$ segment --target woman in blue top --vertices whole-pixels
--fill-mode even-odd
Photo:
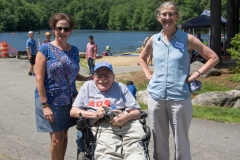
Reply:
[[[37,87],[35,93],[35,110],[37,130],[40,132],[49,132],[51,138],[50,151],[52,160],[63,160],[64,158],[67,145],[68,138],[67,133],[69,128],[76,124],[76,120],[70,117],[71,101],[71,95],[77,95],[77,92],[75,82],[76,80],[85,81],[93,78],[90,77],[84,77],[79,74],[80,67],[79,64],[79,52],[77,48],[67,43],[67,41],[71,34],[74,28],[74,24],[73,20],[69,15],[62,13],[58,13],[49,18],[49,25],[52,30],[53,34],[55,38],[52,42],[44,44],[40,47],[36,59],[36,83]]]
[[[218,57],[211,49],[207,47],[198,39],[192,35],[183,32],[176,27],[176,23],[179,17],[178,9],[174,2],[164,2],[158,9],[157,17],[163,28],[161,32],[154,35],[150,38],[139,56],[139,63],[147,79],[150,80],[149,84],[147,88],[148,94],[148,106],[154,142],[154,159],[158,160],[162,159],[165,160],[169,159],[169,123],[170,123],[174,137],[175,149],[175,160],[191,160],[190,147],[188,133],[192,116],[192,107],[190,95],[189,83],[195,80],[215,66],[219,61]],[[203,57],[208,60],[201,68],[189,76],[190,64],[190,56],[188,51],[193,49],[196,50]],[[153,52],[154,66],[154,72],[152,75],[147,64],[147,59]]]

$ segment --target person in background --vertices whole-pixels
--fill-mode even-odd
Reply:
[[[30,64],[28,75],[31,76],[35,76],[34,70],[35,60],[37,52],[37,47],[36,42],[34,38],[34,33],[33,31],[29,31],[28,33],[28,37],[29,37],[27,41],[26,42],[26,48],[28,57]]]
[[[148,94],[148,105],[151,128],[152,128],[154,145],[154,151],[153,156],[155,160],[167,160],[170,158],[169,151],[169,122],[172,129],[174,139],[175,149],[174,160],[191,160],[189,137],[188,133],[192,117],[192,105],[191,101],[189,83],[194,81],[202,75],[209,71],[212,68],[219,62],[218,56],[208,47],[207,47],[194,36],[184,32],[177,28],[176,24],[180,15],[179,14],[178,8],[174,2],[168,1],[164,1],[157,10],[157,18],[163,28],[161,32],[153,35],[149,40],[139,56],[139,63],[147,79],[150,80],[147,88]],[[191,50],[195,50],[208,61],[200,68],[190,75],[189,76],[190,60],[190,55],[188,52],[189,48]],[[155,61],[153,75],[149,70],[147,63],[147,59],[153,52],[154,63]]]
[[[98,133],[96,137],[96,146],[94,154],[94,159],[99,160],[128,160],[146,160],[143,148],[142,139],[145,134],[142,125],[139,121],[141,116],[139,104],[137,102],[125,85],[121,83],[115,81],[115,75],[113,72],[113,68],[111,64],[107,62],[97,62],[94,71],[93,80],[84,83],[79,92],[79,93],[74,102],[70,113],[72,117],[79,118],[80,112],[84,118],[88,119],[90,124],[96,124],[91,128],[95,135],[98,129]],[[96,122],[100,119],[103,118],[106,113],[106,108],[111,108],[113,113],[119,113],[112,118],[114,119],[106,120],[106,119],[101,122]],[[99,127],[95,126],[99,124]]]
[[[150,54],[147,64],[150,66],[154,65],[153,64],[152,62],[153,56],[153,54]],[[145,47],[147,42],[150,38],[152,35],[152,34],[148,36],[147,40],[145,39],[144,43],[144,47]]]
[[[203,40],[201,38],[201,34],[199,33],[197,33],[197,37],[203,44]]]
[[[153,54],[150,54],[148,61],[148,65],[151,66],[153,65],[152,61],[153,57]]]
[[[74,22],[71,16],[64,13],[55,13],[49,20],[49,25],[55,38],[52,42],[46,43],[40,46],[36,59],[36,80],[35,101],[35,112],[37,131],[40,132],[49,132],[51,139],[50,148],[51,160],[63,160],[65,155],[66,150],[68,141],[68,129],[76,124],[76,119],[70,118],[70,110],[72,106],[72,97],[76,97],[77,93],[76,84],[75,85],[76,80],[81,81],[86,81],[92,79],[92,77],[85,77],[79,74],[80,69],[79,62],[79,52],[77,47],[72,45],[67,42],[74,28]]]
[[[128,81],[127,83],[127,87],[134,97],[136,100],[136,95],[137,91],[136,87],[132,81]]]
[[[51,42],[51,33],[50,32],[46,32],[45,35],[46,39],[42,42],[42,44],[46,43]]]
[[[112,56],[112,54],[110,50],[110,46],[109,45],[107,46],[106,47],[105,51],[107,52],[109,56]]]
[[[178,26],[178,29],[182,31],[183,29],[182,30],[182,25],[180,23]]]
[[[94,62],[96,58],[97,50],[97,44],[95,43],[92,35],[89,36],[89,41],[86,47],[86,56],[85,58],[87,59],[89,70],[89,75],[93,75],[94,66],[95,66]]]
[[[226,51],[224,47],[224,43],[222,41],[221,44],[221,54],[222,58],[226,58],[227,56]]]

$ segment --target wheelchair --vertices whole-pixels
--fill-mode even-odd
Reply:
[[[206,62],[206,61],[200,54],[195,51],[194,52],[191,59],[191,63],[196,62],[194,61],[198,61],[205,64]]]
[[[87,119],[83,118],[80,112],[80,116],[78,120],[77,121],[77,127],[76,125],[77,130],[81,131],[82,133],[84,144],[85,152],[81,152],[85,154],[80,154],[80,149],[78,147],[77,150],[77,160],[94,160],[94,153],[96,145],[96,139],[98,131],[94,136],[93,131],[92,133],[91,128],[88,124],[88,123]],[[144,132],[146,133],[144,137],[142,137],[142,142],[144,150],[144,154],[146,158],[146,160],[150,160],[149,152],[148,148],[150,139],[151,137],[151,133],[150,129],[146,124],[146,119],[148,115],[147,113],[141,110],[140,109],[141,114],[140,123],[142,124]],[[103,118],[98,121],[98,127],[100,123],[106,119]]]

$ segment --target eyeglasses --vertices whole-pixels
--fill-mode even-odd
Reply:
[[[172,12],[168,12],[170,13],[160,13],[160,15],[164,18],[168,17],[167,16],[168,14],[169,18],[173,18],[176,13]]]
[[[62,27],[56,27],[55,29],[59,32],[63,30],[66,32],[68,32],[72,29],[69,27],[64,28]]]
[[[97,78],[101,78],[103,75],[106,79],[107,78],[111,77],[112,73],[107,73],[103,74],[105,73],[101,74],[96,74],[98,73],[94,74],[96,77]]]

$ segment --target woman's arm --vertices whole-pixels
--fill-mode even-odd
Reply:
[[[37,55],[36,56],[36,61],[35,65],[36,71],[36,83],[41,102],[47,102],[46,92],[44,84],[45,71],[46,63],[46,59],[44,55],[40,52],[38,51]]]
[[[192,49],[197,51],[201,56],[207,60],[207,61],[199,70],[195,72],[188,78],[188,82],[192,82],[193,81],[210,70],[211,69],[219,62],[219,59],[216,53],[208,47],[204,45],[201,41],[192,35],[189,35],[188,40],[188,49]]]
[[[38,89],[38,93],[40,97],[40,101],[46,104],[42,105],[43,111],[45,117],[48,121],[53,122],[54,120],[53,112],[52,111],[49,107],[49,104],[44,102],[47,102],[46,90],[45,89],[44,80],[45,74],[46,60],[45,56],[40,52],[38,52],[36,58],[36,64],[35,62],[36,70],[36,84]]]
[[[146,46],[143,49],[139,56],[139,60],[138,58],[140,66],[142,69],[147,79],[149,80],[153,77],[152,76],[149,70],[147,63],[147,58],[151,55],[153,51],[152,44],[152,37],[150,37],[150,38],[147,42]]]
[[[78,74],[76,78],[77,81],[84,81],[93,80],[93,77],[92,76],[86,77],[80,74]]]

